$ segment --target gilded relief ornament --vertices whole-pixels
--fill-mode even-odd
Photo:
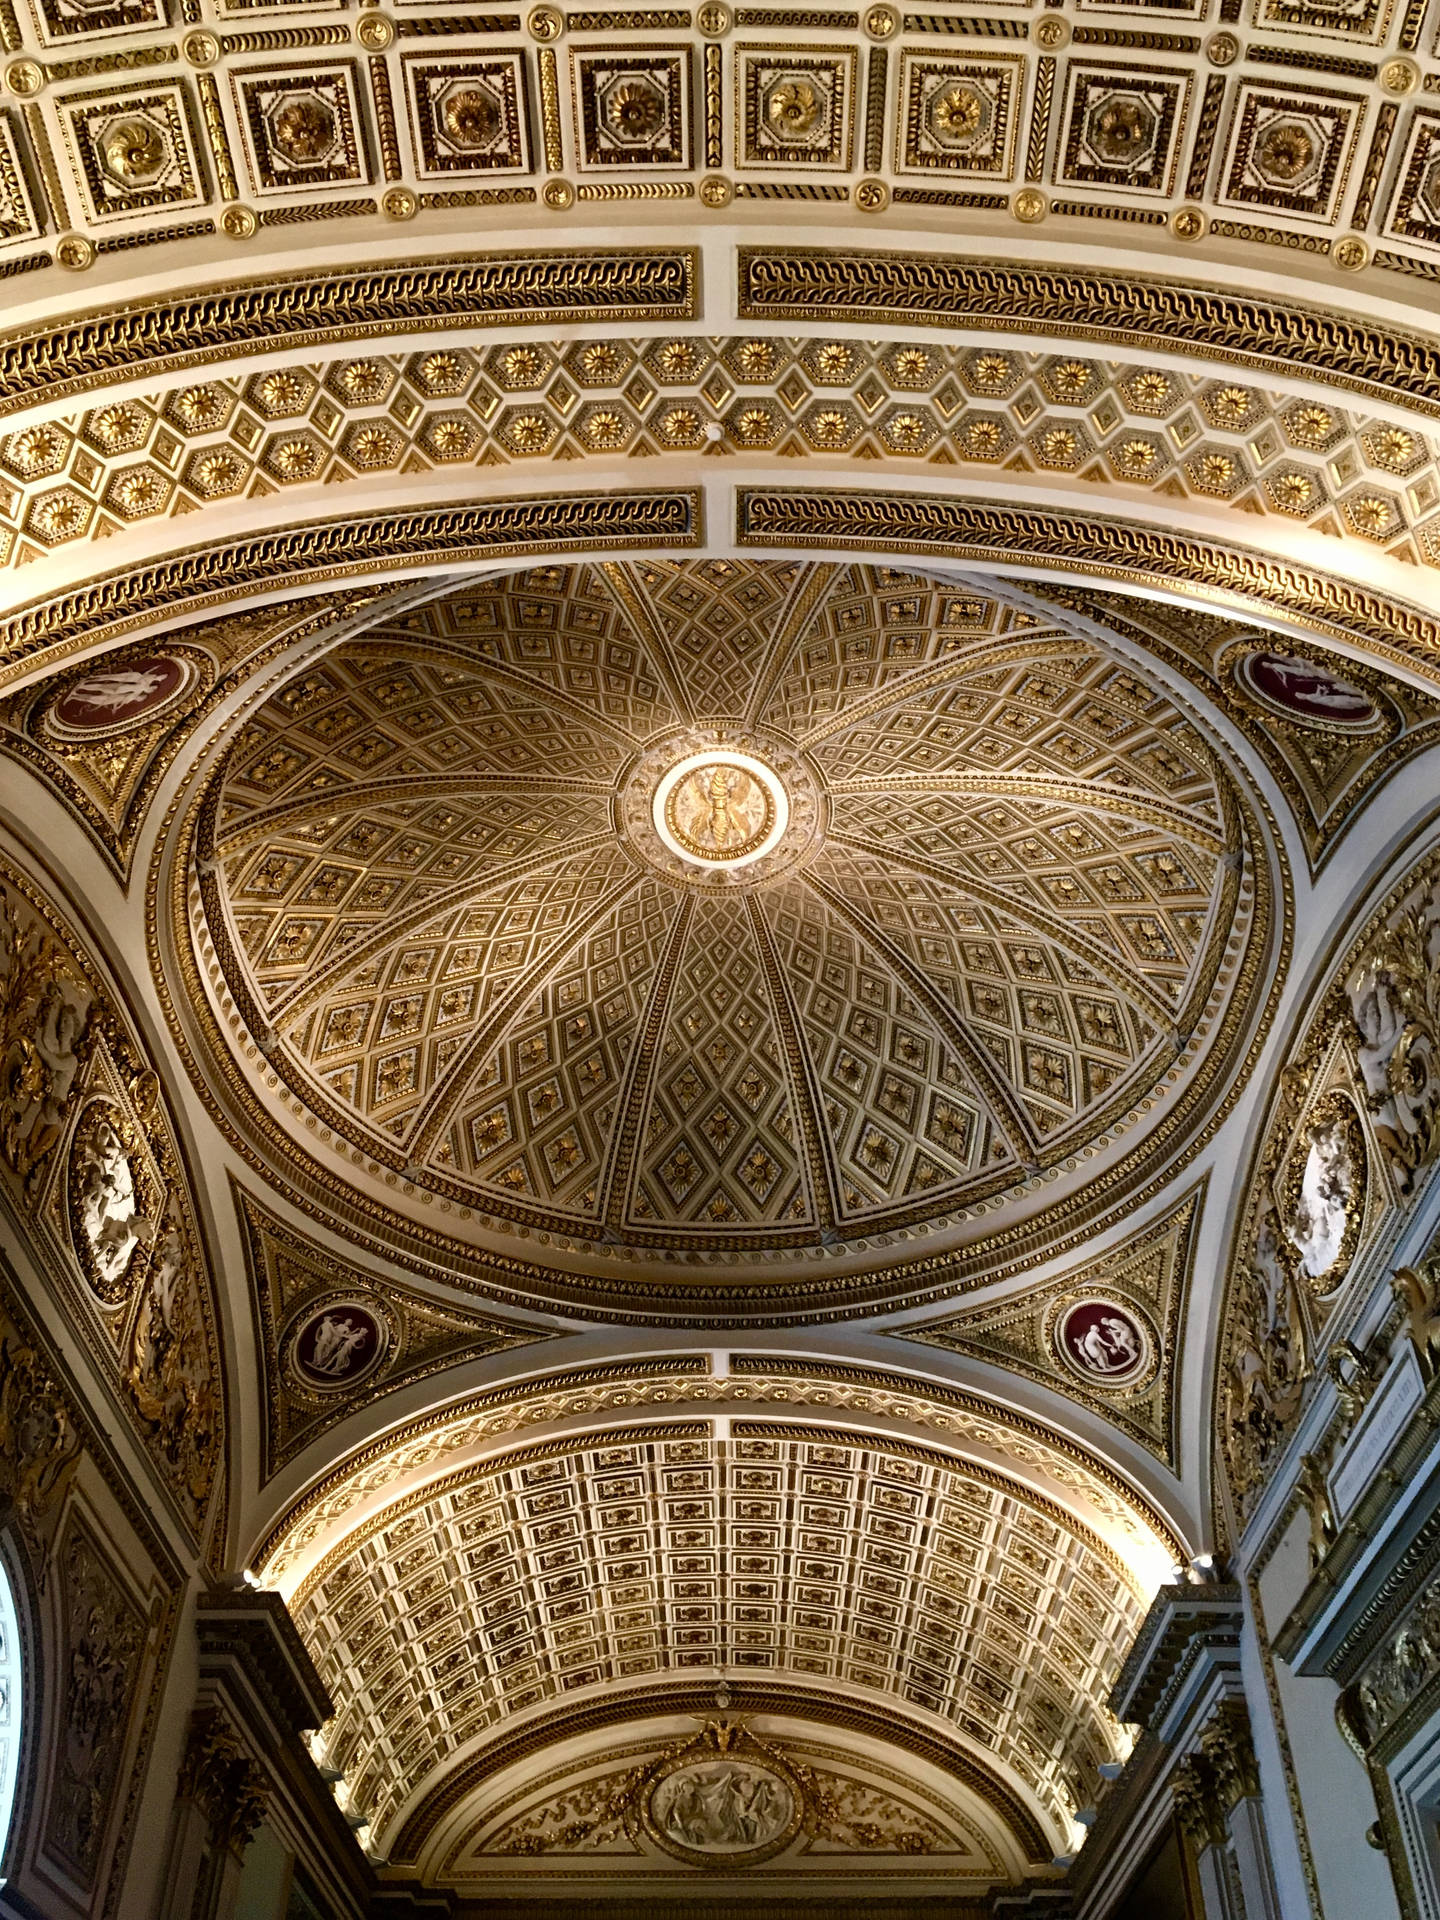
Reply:
[[[1218,698],[1272,770],[1304,838],[1313,872],[1332,855],[1348,820],[1394,769],[1422,750],[1440,729],[1440,701],[1393,677],[1316,649],[1278,651],[1275,638],[1217,616],[1151,602],[1142,609],[1134,597],[1086,593],[1078,601],[1109,627],[1148,646],[1156,642],[1174,649],[1205,697]],[[1264,415],[1256,392],[1225,384],[1211,389],[1202,400],[1209,417],[1255,435]],[[1329,409],[1290,411],[1286,430],[1334,446],[1335,420]],[[1413,459],[1415,442],[1407,438],[1392,449],[1388,437],[1376,454]]]
[[[150,120],[138,119],[119,119],[106,130],[101,139],[101,154],[105,170],[124,186],[147,185],[162,172],[168,160],[168,148],[162,133]]]
[[[287,1365],[307,1392],[346,1392],[381,1365],[393,1341],[393,1328],[378,1296],[339,1294],[305,1310],[281,1339]]]
[[[915,1781],[882,1765],[868,1764],[857,1770],[854,1755],[808,1739],[803,1742],[763,1742],[771,1756],[778,1754],[805,1791],[806,1817],[794,1842],[795,1852],[914,1857],[944,1853],[948,1864],[996,1876],[1004,1871],[1001,1860],[951,1798],[916,1790]],[[635,1794],[635,1783],[652,1777],[653,1758],[640,1742],[614,1756],[630,1764],[610,1767],[597,1777],[591,1767],[556,1768],[544,1776],[545,1796],[497,1825],[488,1810],[479,1821],[488,1830],[474,1851],[488,1856],[546,1856],[557,1863],[566,1856],[618,1853],[628,1840],[633,1854],[652,1857],[658,1843],[645,1837],[633,1814],[627,1826],[626,1813]],[[723,1820],[732,1805],[721,1771],[714,1812]],[[744,1787],[734,1797],[743,1822],[750,1807]],[[743,1867],[742,1858],[725,1863]]]
[[[159,1083],[108,1004],[100,1000],[88,964],[51,934],[17,880],[5,884],[0,972],[0,1046],[6,1047],[0,1081],[0,1149],[28,1208],[64,1257],[62,1272],[78,1270],[86,1285],[67,1288],[82,1324],[98,1333],[97,1348],[190,1526],[200,1531],[218,1470],[224,1423],[210,1286],[186,1204],[177,1154],[161,1104]]]
[[[824,110],[825,102],[820,90],[809,80],[789,79],[776,83],[765,96],[765,118],[776,137],[783,141],[803,141],[811,133]]]
[[[303,1548],[293,1534],[282,1551],[304,1553],[290,1607],[338,1706],[333,1762],[358,1777],[374,1766],[378,1792],[367,1808],[393,1859],[412,1857],[438,1808],[431,1794],[440,1776],[468,1791],[491,1743],[523,1709],[562,1711],[576,1688],[675,1688],[671,1710],[698,1712],[705,1724],[585,1801],[584,1827],[604,1830],[615,1819],[658,1867],[678,1859],[703,1870],[749,1870],[844,1824],[794,1751],[713,1712],[716,1667],[737,1668],[740,1688],[805,1686],[853,1731],[862,1688],[880,1732],[893,1714],[936,1716],[931,1726],[981,1718],[998,1767],[961,1775],[1013,1817],[1024,1802],[998,1778],[1015,1764],[1048,1814],[1058,1815],[1069,1791],[1062,1751],[1036,1753],[1029,1729],[1062,1684],[1081,1740],[1109,1760],[1124,1744],[1101,1704],[1145,1609],[1139,1583],[1124,1559],[1069,1510],[1010,1473],[964,1460],[953,1433],[932,1446],[867,1434],[836,1407],[840,1381],[801,1376],[788,1385],[813,1411],[795,1421],[751,1382],[664,1378],[627,1367],[608,1384],[623,1410],[588,1419],[567,1438],[511,1443],[497,1454],[466,1459],[437,1427],[397,1430],[393,1449],[363,1448],[364,1506],[353,1507],[331,1480],[311,1488],[323,1510]],[[408,1780],[382,1764],[397,1717],[436,1686],[478,1737],[469,1762],[450,1768],[442,1720],[422,1714]],[[521,1659],[495,1661],[495,1597],[520,1589],[541,1595]],[[380,1595],[371,1579],[376,1555],[404,1556],[405,1576]],[[618,1625],[601,1599],[619,1588],[628,1596]],[[483,1551],[482,1585],[460,1571]],[[441,1448],[461,1464],[437,1476],[433,1470]],[[365,1676],[387,1672],[395,1681],[381,1696]],[[730,1400],[727,1418],[694,1401]],[[606,1758],[603,1745],[589,1741],[590,1766]],[[550,1851],[532,1826],[527,1851]],[[992,1676],[998,1658],[1009,1678],[1002,1692]],[[433,1631],[441,1607],[454,1627]],[[975,1757],[963,1738],[950,1751]]]
[[[774,1857],[797,1839],[810,1811],[803,1780],[780,1752],[741,1724],[713,1720],[641,1775],[628,1796],[627,1812],[635,1828],[654,1846],[694,1867],[742,1870]]]
[[[736,80],[742,128],[740,165],[848,168],[851,163],[855,52],[801,48],[791,57],[781,57],[775,49],[743,47],[736,49]]]
[[[648,142],[659,130],[665,119],[665,103],[663,94],[657,89],[638,81],[625,81],[611,89],[605,103],[605,117],[616,136],[622,140]]]
[[[1061,1362],[1094,1389],[1104,1392],[1123,1392],[1143,1387],[1159,1365],[1160,1345],[1154,1329],[1137,1307],[1105,1296],[1084,1296],[1058,1301],[1048,1317],[1048,1336]]]
[[[239,1859],[256,1829],[264,1818],[272,1787],[268,1774],[255,1760],[219,1708],[205,1706],[192,1714],[177,1784],[177,1799],[194,1803],[208,1823],[212,1844],[228,1848]]]
[[[1331,1295],[1344,1279],[1358,1242],[1366,1202],[1366,1156],[1363,1131],[1354,1106],[1343,1093],[1330,1093],[1311,1111],[1280,1177],[1283,1229],[1299,1257],[1300,1270],[1317,1295]]]
[[[271,194],[290,190],[365,183],[370,173],[360,137],[356,95],[358,83],[354,63],[345,62],[302,69],[247,70],[231,74],[231,85],[245,134],[247,162],[255,192]]]
[[[964,62],[944,61],[906,50],[901,53],[901,83],[904,115],[897,133],[897,167],[904,171],[969,173],[1007,179],[1013,174],[1015,141],[1015,102],[1024,67],[1015,57],[1000,56]]]
[[[655,805],[656,827],[682,854],[700,864],[742,865],[762,856],[784,831],[789,812],[788,799],[772,771],[748,756],[726,753],[700,756],[698,765],[682,762],[665,777],[657,791]]]
[[[619,59],[592,49],[574,48],[571,53],[571,69],[576,98],[577,142],[582,170],[608,170],[618,167],[690,166],[692,55],[689,49],[655,49]]]
[[[51,1801],[46,1844],[71,1867],[83,1887],[94,1884],[113,1819],[130,1718],[139,1687],[146,1634],[145,1615],[98,1544],[72,1513],[60,1551],[60,1585],[63,1629],[59,1734],[51,1755]]]
[[[1356,1063],[1366,1089],[1371,1128],[1399,1193],[1408,1193],[1440,1147],[1440,945],[1440,884],[1431,881],[1382,926],[1366,949],[1346,985],[1352,1020]]]
[[[1235,680],[1263,712],[1306,726],[1348,733],[1370,733],[1380,728],[1383,719],[1375,700],[1356,685],[1313,660],[1269,649],[1247,652],[1235,666]]]
[[[621,806],[625,830],[637,852],[682,886],[771,884],[814,849],[823,804],[812,774],[792,748],[766,730],[746,730],[729,737],[720,729],[706,742],[702,730],[687,729],[653,740],[626,780]]]
[[[1229,132],[1230,150],[1221,198],[1233,205],[1294,214],[1328,223],[1333,220],[1353,154],[1365,103],[1357,96],[1320,88],[1308,93],[1278,91],[1257,82],[1242,81],[1231,115]]]
[[[89,1052],[92,996],[72,960],[36,919],[6,890],[0,910],[0,1048],[4,1048],[0,1077],[0,1152],[11,1171],[32,1193],[65,1134],[79,1074]]]
[[[37,10],[43,40],[53,46],[74,43],[78,39],[162,26],[166,17],[160,0],[40,0]]]
[[[439,57],[407,55],[401,61],[421,177],[431,178],[471,172],[491,174],[521,174],[530,170],[530,158],[524,61],[520,53]]]
[[[970,86],[950,84],[938,91],[930,106],[929,117],[932,130],[943,143],[961,144],[970,141],[980,131],[984,118],[984,104],[979,93]]]
[[[1084,62],[1072,62],[1067,80],[1067,126],[1059,177],[1078,185],[1126,187],[1129,191],[1172,192],[1174,171],[1187,114],[1191,82],[1188,74],[1159,67],[1100,67]]]
[[[1171,1465],[1177,1459],[1179,1436],[1174,1380],[1203,1196],[1197,1189],[1175,1208],[1110,1251],[1051,1283],[982,1306],[967,1308],[892,1336],[973,1356],[1044,1383],[1111,1420]]]
[[[81,1265],[97,1297],[107,1306],[122,1304],[130,1292],[136,1257],[155,1235],[156,1223],[148,1209],[154,1187],[125,1114],[112,1103],[97,1097],[83,1108],[70,1150],[67,1199],[73,1239]]]
[[[1324,1327],[1334,1299],[1361,1247],[1369,1208],[1395,1204],[1413,1191],[1440,1147],[1440,1076],[1434,1071],[1436,979],[1440,977],[1440,913],[1432,862],[1414,871],[1355,945],[1329,990],[1318,997],[1307,1035],[1288,1060],[1257,1172],[1254,1199],[1240,1239],[1239,1265],[1227,1297],[1224,1360],[1217,1415],[1230,1486],[1243,1515],[1249,1511],[1295,1428],[1322,1355]],[[1397,1279],[1411,1318],[1411,1332],[1428,1371],[1430,1301],[1424,1281],[1407,1269]],[[1370,1192],[1377,1158],[1387,1171],[1387,1191]],[[1364,1087],[1364,1117],[1351,1091]]]
[[[64,1392],[37,1352],[4,1315],[0,1313],[0,1525],[14,1518],[31,1549],[40,1556],[63,1506],[66,1492],[79,1465],[82,1443]]]
[[[1372,1748],[1380,1737],[1401,1721],[1407,1710],[1431,1684],[1440,1665],[1440,1583],[1432,1582],[1421,1590],[1402,1622],[1387,1632],[1378,1648],[1342,1700],[1348,1721],[1358,1734],[1361,1751]]]
[[[547,1338],[547,1331],[506,1322],[474,1310],[440,1304],[419,1289],[380,1279],[358,1263],[339,1265],[330,1250],[287,1227],[249,1195],[238,1189],[236,1195],[256,1316],[267,1412],[262,1471],[266,1478],[330,1428],[393,1389],[462,1362]]]
[[[312,94],[285,101],[274,108],[268,118],[271,141],[281,155],[298,168],[322,161],[335,145],[337,130],[336,114],[323,99]]]
[[[1272,1200],[1262,1203],[1241,1271],[1232,1282],[1224,1381],[1220,1401],[1221,1434],[1231,1489],[1243,1512],[1248,1511],[1298,1420],[1306,1387],[1315,1371],[1314,1340],[1301,1300],[1296,1258]]]
[[[207,1283],[191,1229],[178,1199],[172,1199],[160,1226],[135,1319],[125,1377],[141,1425],[178,1491],[197,1517],[203,1513],[214,1479],[222,1430],[220,1392],[203,1301]]]
[[[1432,1380],[1440,1366],[1440,1265],[1433,1257],[1416,1266],[1398,1267],[1392,1277],[1392,1293],[1404,1312],[1406,1330],[1424,1378]]]
[[[182,83],[176,82],[119,98],[80,93],[63,95],[56,105],[91,218],[98,220],[204,199],[204,184],[197,167],[189,98]]]
[[[470,149],[484,148],[492,141],[501,124],[500,108],[493,95],[477,88],[464,87],[445,98],[442,110],[442,120],[445,132],[456,145]]]
[[[57,739],[71,741],[109,737],[148,721],[178,702],[197,680],[195,663],[177,655],[148,653],[130,657],[108,658],[69,683],[46,711],[45,726]]]
[[[1320,144],[1310,129],[1299,120],[1275,120],[1270,123],[1255,147],[1254,165],[1262,178],[1273,184],[1289,187],[1306,178],[1318,160]]]

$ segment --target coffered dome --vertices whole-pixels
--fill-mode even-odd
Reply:
[[[1249,827],[1212,745],[1151,677],[1094,642],[996,594],[873,567],[717,560],[539,568],[467,587],[331,653],[276,692],[232,744],[196,813],[192,932],[229,1029],[225,1071],[282,1113],[306,1157],[491,1247],[527,1235],[560,1259],[762,1264],[791,1248],[831,1263],[939,1232],[947,1249],[1077,1188],[1134,1178],[1136,1140],[1178,1147],[1202,1100],[1219,1036],[1243,1014],[1256,902]]]

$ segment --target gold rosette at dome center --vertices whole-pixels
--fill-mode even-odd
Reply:
[[[776,769],[750,754],[724,747],[692,753],[670,766],[658,781],[652,806],[654,827],[663,846],[684,861],[706,869],[766,878],[773,869],[757,864],[785,838],[791,815],[790,798]]]
[[[219,957],[211,1056],[242,1097],[247,1122],[340,1186],[388,1169],[385,1207],[444,1203],[446,1232],[499,1247],[516,1232],[584,1260],[780,1262],[797,1246],[821,1261],[941,1233],[954,1245],[994,1232],[1013,1203],[1030,1211],[1141,1165],[1131,1146],[1182,1144],[1246,1013],[1269,898],[1244,804],[1203,735],[1157,686],[1098,644],[980,592],[885,569],[712,559],[543,568],[473,585],[308,667],[250,720],[193,815],[196,937]],[[227,1038],[218,992],[237,1009]]]
[[[678,844],[695,859],[711,861],[734,859],[749,853],[764,840],[775,818],[774,798],[761,782],[743,769],[711,761],[692,771],[673,787],[666,801],[665,820]]]

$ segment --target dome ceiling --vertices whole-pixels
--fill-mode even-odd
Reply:
[[[194,921],[254,1042],[253,1061],[287,1087],[302,1133],[488,1231],[666,1261],[800,1246],[827,1258],[983,1213],[985,1201],[1106,1167],[1139,1124],[1170,1123],[1198,1090],[1255,905],[1241,807],[1199,731],[1156,686],[1100,647],[986,594],[882,569],[719,560],[540,568],[469,588],[330,654],[270,698],[232,745],[197,815]]]
[[[373,1849],[435,1888],[695,1893],[694,1863],[636,1840],[618,1790],[729,1701],[788,1779],[849,1777],[846,1806],[885,1809],[893,1848],[821,1834],[736,1876],[736,1893],[863,1891],[1045,1882],[1129,1738],[1104,1704],[1145,1603],[1174,1561],[1224,1544],[1208,1424],[1234,1203],[1282,1057],[1280,1026],[1405,835],[1432,829],[1440,640],[1427,584],[1440,560],[1438,51],[1418,5],[1013,3],[946,15],[753,8],[465,16],[434,4],[138,0],[120,25],[56,0],[1,4],[0,277],[12,291],[0,378],[0,738],[24,869],[93,940],[173,1103],[224,1329],[231,1446],[213,1572],[249,1569],[284,1594],[337,1702],[316,1749]],[[1122,1366],[1077,1363],[1106,1311],[1136,1335]]]

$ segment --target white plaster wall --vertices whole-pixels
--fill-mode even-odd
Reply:
[[[1400,1920],[1400,1911],[1386,1857],[1370,1845],[1365,1835],[1378,1813],[1368,1777],[1339,1732],[1334,1713],[1339,1690],[1330,1679],[1299,1677],[1277,1658],[1275,1676],[1325,1920]],[[1296,1515],[1259,1580],[1265,1631],[1272,1638],[1309,1581],[1308,1527],[1303,1515]]]

